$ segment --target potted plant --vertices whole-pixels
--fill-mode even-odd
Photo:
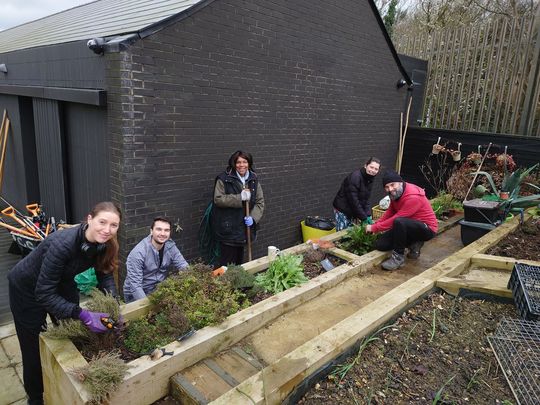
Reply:
[[[540,191],[540,187],[530,183],[524,183],[524,179],[532,172],[539,167],[539,162],[527,169],[518,169],[511,173],[507,171],[505,165],[505,172],[500,191],[498,190],[491,174],[483,171],[478,172],[478,175],[485,175],[494,193],[499,199],[503,200],[508,210],[515,208],[524,208],[536,204],[539,199],[540,201],[540,193],[524,196],[520,196],[520,192],[522,184],[526,184],[531,187],[539,191]],[[508,199],[504,199],[507,195]]]

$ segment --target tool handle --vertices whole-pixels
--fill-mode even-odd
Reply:
[[[251,231],[250,227],[246,225],[247,246],[248,248],[248,261],[252,261],[252,257],[251,238]],[[245,202],[245,216],[248,217],[250,216],[249,200]]]
[[[26,205],[26,209],[33,215],[31,216],[38,216],[39,214],[39,204],[37,203],[34,203]]]

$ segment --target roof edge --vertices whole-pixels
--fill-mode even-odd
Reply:
[[[395,48],[391,39],[387,31],[381,16],[375,4],[374,0],[369,0],[370,5],[379,25],[388,44],[391,52],[405,81],[407,82],[408,86],[411,86],[413,83],[411,79],[403,66]]]
[[[184,10],[165,19],[161,20],[146,27],[138,31],[138,34],[141,39],[149,36],[156,33],[161,30],[173,24],[191,16],[207,6],[214,2],[216,0],[203,0],[185,10]]]

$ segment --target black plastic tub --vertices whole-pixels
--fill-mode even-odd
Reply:
[[[486,201],[479,199],[472,199],[474,200],[465,201],[463,202],[464,212],[464,220],[468,222],[479,223],[494,224],[502,218],[499,217],[503,214],[500,211],[500,203],[495,201]]]
[[[472,222],[464,220],[460,220],[459,223],[461,226],[461,239],[463,244],[467,245],[475,241],[483,236],[492,230],[496,228],[496,226],[491,224],[475,222]]]

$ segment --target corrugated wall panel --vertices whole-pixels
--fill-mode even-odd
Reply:
[[[68,187],[72,221],[77,222],[83,219],[96,202],[110,200],[109,157],[106,135],[106,109],[75,103],[65,103],[64,108],[65,136],[66,143]]]
[[[63,162],[63,141],[61,119],[58,101],[33,98],[34,119],[39,177],[41,201],[47,214],[53,216],[57,219],[66,219],[68,214],[66,203],[66,186]]]

